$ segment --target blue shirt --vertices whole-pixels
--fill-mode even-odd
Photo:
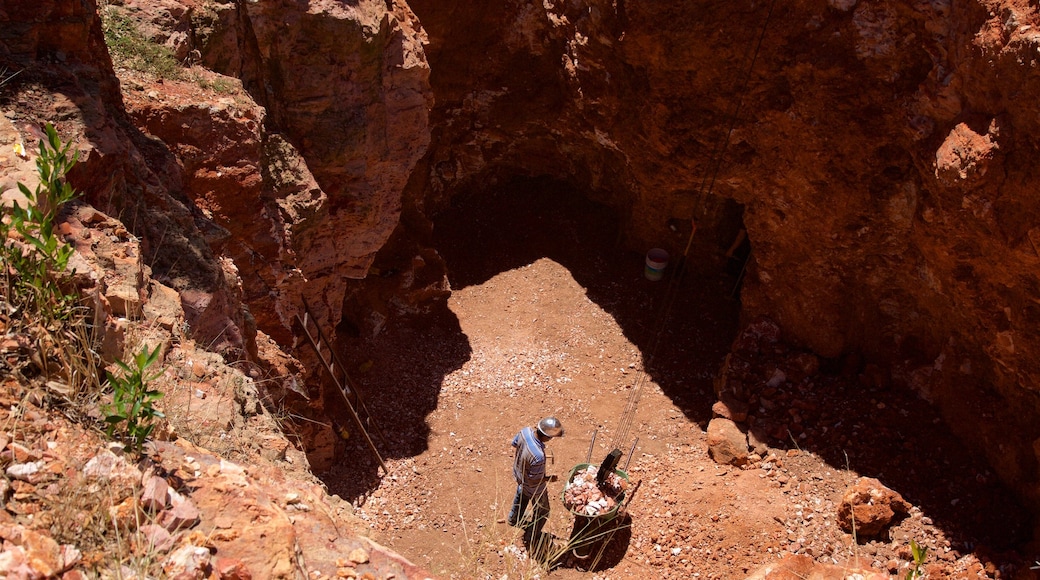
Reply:
[[[544,443],[539,440],[534,430],[530,427],[524,427],[513,439],[512,444],[516,449],[516,453],[513,470],[514,478],[522,488],[524,495],[531,496],[540,493],[544,493],[546,489],[545,474],[545,462]]]

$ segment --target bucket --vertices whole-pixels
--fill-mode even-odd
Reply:
[[[669,255],[666,250],[659,248],[654,248],[649,250],[646,256],[644,276],[649,280],[654,281],[658,281],[662,279],[664,270],[668,265]]]

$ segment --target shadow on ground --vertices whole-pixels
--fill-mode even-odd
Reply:
[[[373,338],[343,340],[347,368],[355,369],[354,382],[360,385],[371,416],[378,418],[380,437],[376,429],[370,429],[372,440],[385,460],[417,456],[426,451],[429,434],[426,418],[437,406],[439,391],[444,377],[463,365],[470,357],[470,346],[454,314],[441,302],[426,316],[412,320],[407,324],[391,325]],[[321,476],[331,492],[351,501],[363,501],[369,492],[378,487],[381,470],[362,433],[354,427],[344,408],[340,413],[329,413],[342,418],[350,437],[338,444],[336,465]]]
[[[735,278],[725,273],[721,257],[724,249],[715,239],[696,238],[688,265],[681,276],[675,277],[675,255],[663,281],[648,281],[644,275],[645,255],[622,248],[617,216],[610,208],[588,201],[562,184],[540,180],[518,181],[475,198],[465,198],[437,217],[433,242],[447,262],[452,289],[483,283],[502,272],[528,265],[541,258],[549,258],[567,268],[576,282],[586,289],[588,297],[615,319],[628,339],[642,350],[651,375],[692,421],[707,422],[714,397],[711,382],[736,333],[740,302],[733,297]],[[665,247],[684,248],[688,232],[678,231],[659,244]]]

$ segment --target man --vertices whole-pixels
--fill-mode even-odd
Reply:
[[[512,446],[516,448],[513,473],[518,485],[508,521],[511,526],[519,526],[529,503],[533,506],[532,520],[528,529],[531,542],[540,539],[542,528],[549,515],[549,501],[546,488],[546,481],[555,480],[554,476],[547,477],[545,471],[545,445],[551,438],[563,436],[564,430],[559,420],[552,416],[541,419],[534,427],[524,427],[513,439]]]

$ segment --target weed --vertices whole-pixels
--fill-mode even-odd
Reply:
[[[920,545],[911,538],[910,545],[913,557],[912,567],[908,571],[905,580],[914,580],[924,576],[924,572],[923,567],[925,563],[927,555],[927,547]]]
[[[74,250],[55,233],[58,216],[64,206],[79,195],[64,178],[78,160],[78,152],[71,150],[71,143],[63,144],[53,125],[47,123],[36,161],[39,184],[33,189],[20,182],[17,187],[26,200],[25,208],[18,202],[4,208],[0,226],[0,306],[33,337],[38,357],[34,362],[48,379],[48,386],[52,392],[69,401],[78,398],[86,384],[98,391],[100,384],[97,370],[99,358],[93,348],[94,341],[89,308],[77,305],[78,296],[71,288],[68,264]]]
[[[183,77],[183,69],[170,49],[145,37],[124,10],[113,6],[105,6],[100,10],[105,40],[115,65],[150,74],[163,79],[179,79]]]
[[[53,125],[48,123],[45,128],[46,139],[41,139],[36,163],[40,184],[33,190],[20,182],[17,186],[28,202],[25,208],[15,201],[11,208],[4,210],[7,219],[0,220],[0,237],[3,241],[0,258],[5,266],[3,274],[6,288],[6,299],[12,307],[40,313],[48,327],[56,322],[69,320],[73,312],[76,296],[64,291],[62,281],[69,260],[74,250],[55,235],[56,218],[62,206],[79,195],[65,180],[65,176],[78,160],[78,151],[69,153],[71,143],[63,145]]]
[[[124,373],[120,378],[108,372],[108,380],[114,390],[112,404],[102,405],[107,425],[106,432],[110,437],[115,437],[118,429],[119,438],[123,440],[127,451],[139,453],[155,426],[155,419],[166,417],[163,413],[153,407],[153,403],[164,395],[161,391],[148,389],[148,383],[160,376],[162,372],[146,375],[147,369],[159,359],[160,345],[149,353],[146,345],[141,351],[134,356],[134,369],[121,360],[115,363]]]

